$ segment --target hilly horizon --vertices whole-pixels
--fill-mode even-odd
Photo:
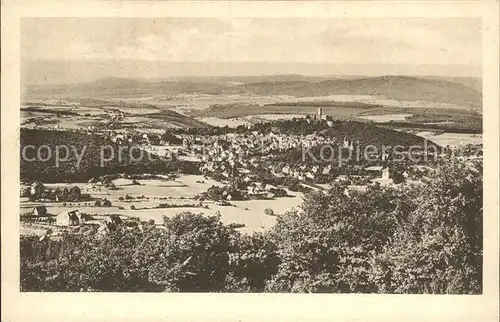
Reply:
[[[117,77],[105,77],[94,81],[76,84],[58,85],[29,86],[26,90],[27,96],[63,95],[74,96],[109,97],[124,95],[152,95],[194,93],[219,95],[230,94],[271,95],[283,95],[299,97],[313,97],[335,95],[372,95],[383,96],[390,99],[412,101],[427,101],[478,107],[482,106],[481,80],[473,77],[456,77],[452,78],[423,76],[378,76],[374,77],[358,76],[309,76],[290,74],[281,74],[277,75],[255,76],[186,77],[160,81]]]

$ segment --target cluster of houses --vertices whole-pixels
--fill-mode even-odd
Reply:
[[[273,164],[266,162],[273,154],[295,148],[306,147],[339,143],[336,138],[329,138],[312,134],[308,135],[287,135],[271,133],[266,135],[256,132],[239,134],[230,134],[221,136],[201,137],[192,136],[183,138],[188,140],[191,153],[195,154],[201,162],[200,171],[207,175],[218,173],[222,179],[227,179],[244,176],[264,168],[269,168],[272,174],[277,177],[288,176],[304,181],[314,181],[323,176],[329,177],[335,167],[331,164],[324,165],[304,164],[295,167],[288,164]],[[377,170],[367,167],[366,175],[374,175],[381,178],[388,176],[388,168],[383,171],[383,167]],[[344,149],[354,149],[354,140],[344,137],[340,144]]]
[[[28,187],[21,189],[21,197],[27,197],[34,201],[53,201],[57,202],[68,201],[87,201],[91,199],[90,194],[83,194],[78,186],[66,187],[62,189],[59,188],[51,189],[45,187],[41,181],[35,181]]]
[[[136,227],[142,230],[146,225],[153,226],[156,224],[152,221],[146,222],[140,222],[132,220],[124,220],[118,214],[104,215],[102,220],[97,220],[92,216],[76,209],[68,211],[64,211],[54,216],[48,213],[46,206],[42,205],[33,208],[33,211],[31,212],[32,218],[39,219],[49,219],[45,221],[52,226],[63,227],[80,227],[86,224],[91,224],[98,225],[97,232],[101,234],[116,230],[118,227],[123,226],[130,228]]]
[[[161,138],[161,136],[157,134],[145,133],[116,133],[111,136],[112,141],[117,144],[128,144],[151,145],[162,145],[167,144]]]

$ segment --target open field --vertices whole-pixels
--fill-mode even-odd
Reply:
[[[482,134],[477,134],[455,133],[448,133],[436,134],[432,132],[420,132],[416,134],[431,141],[441,146],[445,146],[449,145],[450,147],[454,147],[466,145],[471,144],[483,144],[483,138]]]
[[[233,128],[234,128],[241,125],[246,125],[250,123],[244,117],[228,118],[230,119],[215,117],[204,117],[202,118],[197,118],[201,121],[212,126],[220,127],[224,127],[227,126]]]
[[[481,93],[474,88],[452,80],[411,77],[385,76],[350,79],[316,79],[304,77],[292,80],[285,80],[278,78],[254,78],[246,82],[227,80],[203,79],[175,81],[145,81],[129,79],[107,78],[88,83],[68,86],[48,86],[28,89],[23,97],[24,107],[36,108],[31,115],[25,108],[22,116],[25,126],[76,128],[87,127],[138,128],[142,130],[164,130],[170,128],[186,127],[227,126],[233,127],[247,123],[246,117],[253,116],[263,119],[266,114],[298,115],[315,114],[321,105],[324,114],[339,119],[364,119],[382,123],[388,121],[405,123],[392,125],[397,128],[408,126],[412,128],[421,123],[425,129],[433,127],[451,132],[455,129],[459,131],[481,132],[482,126]],[[389,116],[374,118],[370,116],[412,114],[405,119],[395,119]],[[74,114],[69,120],[63,120],[62,112]]]
[[[360,116],[359,118],[373,121],[377,123],[382,123],[392,121],[403,121],[412,116],[411,114],[387,114],[385,115],[380,115]]]
[[[154,105],[135,103],[128,103],[121,101],[93,100],[75,99],[75,104],[71,106],[67,106],[63,107],[58,104],[52,105],[48,103],[43,104],[30,102],[25,103],[21,109],[21,118],[23,126],[47,128],[56,127],[64,129],[79,129],[91,127],[113,129],[130,128],[132,127],[144,129],[158,129],[162,130],[170,128],[187,127],[205,127],[208,125],[184,115],[171,110],[158,108]]]
[[[259,114],[251,116],[246,117],[244,118],[248,120],[251,122],[259,121],[264,122],[282,120],[288,120],[296,118],[303,118],[304,114]]]
[[[202,202],[203,207],[199,207],[199,201],[193,199],[196,195],[205,191],[213,185],[223,185],[219,182],[194,175],[184,175],[173,181],[163,180],[138,180],[142,185],[131,185],[132,181],[127,179],[118,179],[114,181],[118,190],[111,190],[99,185],[84,183],[77,184],[81,189],[83,193],[88,193],[94,198],[106,198],[112,202],[112,207],[102,207],[94,206],[92,201],[67,203],[67,204],[52,202],[30,202],[25,199],[21,201],[21,213],[29,212],[37,205],[45,205],[49,214],[56,215],[62,212],[77,209],[84,213],[102,215],[117,214],[130,217],[137,217],[141,220],[153,219],[158,224],[162,222],[163,216],[173,216],[181,212],[202,213],[206,215],[214,215],[219,212],[224,223],[241,223],[246,225],[240,231],[250,233],[256,231],[261,231],[275,224],[275,218],[264,214],[265,208],[272,208],[276,214],[280,214],[299,206],[302,202],[302,194],[293,192],[288,193],[292,196],[267,200],[232,201],[233,206],[220,206],[211,201]],[[46,184],[46,187],[54,189],[74,186],[75,184],[58,184]],[[154,208],[163,203],[174,205],[193,205],[192,207]],[[118,198],[128,196],[133,198],[129,200],[122,200]],[[143,195],[144,199],[137,199]],[[130,209],[133,204],[135,210]]]

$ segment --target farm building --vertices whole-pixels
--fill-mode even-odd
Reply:
[[[44,206],[36,206],[33,210],[32,212],[34,216],[43,216],[47,215],[47,208]]]
[[[121,217],[115,214],[111,214],[106,220],[106,222],[110,223],[116,226],[123,224],[123,221]]]
[[[389,169],[385,166],[369,166],[364,169],[366,172],[377,177],[381,178],[385,180],[388,180],[390,176],[389,175]]]
[[[75,210],[71,211],[66,211],[61,213],[57,215],[56,220],[56,224],[59,226],[76,226],[80,224],[80,219],[79,212],[78,210]]]

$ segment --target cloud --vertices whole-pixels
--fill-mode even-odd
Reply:
[[[61,59],[65,60],[84,59],[132,59],[179,62],[281,62],[375,64],[438,64],[447,65],[458,64],[479,65],[481,61],[480,21],[472,19],[448,18],[342,18],[322,19],[300,18],[266,19],[164,18],[159,19],[139,18],[56,18],[49,19],[31,18],[22,22],[22,56],[27,59]]]

